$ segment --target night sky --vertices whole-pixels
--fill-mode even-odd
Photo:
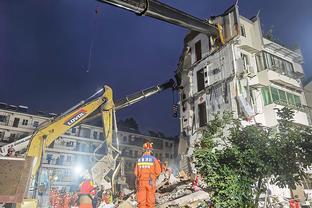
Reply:
[[[115,98],[120,98],[128,94],[165,81],[173,77],[183,45],[183,39],[187,30],[146,17],[139,17],[127,11],[120,9],[92,0],[0,0],[0,101],[16,105],[25,105],[34,110],[41,110],[48,112],[60,113],[92,94],[105,84],[110,85],[114,91]],[[274,35],[287,44],[297,44],[301,47],[305,60],[304,69],[307,76],[312,76],[312,62],[311,58],[312,50],[312,0],[261,0],[255,1],[239,0],[240,14],[249,18],[257,14],[259,8],[262,23],[265,30],[272,26]],[[169,135],[177,135],[179,131],[179,120],[172,117],[172,93],[170,90],[152,98],[122,110],[118,114],[118,118],[134,117],[138,122],[141,130],[146,131],[150,129],[164,132]],[[218,15],[234,3],[233,0],[214,1],[208,0],[163,0],[163,2],[201,18],[206,18],[212,15]],[[89,65],[90,46],[93,45],[91,52],[91,60]],[[96,6],[100,12],[95,14]]]

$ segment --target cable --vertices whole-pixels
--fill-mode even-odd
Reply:
[[[94,31],[92,35],[92,36],[89,48],[89,55],[88,60],[87,71],[86,71],[87,73],[90,72],[92,61],[92,57],[94,50],[94,45],[95,35],[97,34],[98,26],[98,19],[97,17],[100,12],[99,2],[98,4],[97,2],[97,5],[95,9]]]

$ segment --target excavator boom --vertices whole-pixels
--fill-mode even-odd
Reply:
[[[13,158],[9,157],[5,158],[0,158],[0,166],[2,171],[0,171],[0,202],[12,203],[21,202],[27,189],[30,178],[34,179],[41,163],[41,159],[45,149],[47,147],[60,136],[73,127],[85,121],[95,113],[99,111],[102,116],[104,126],[103,127],[104,133],[106,140],[106,144],[113,149],[112,138],[113,114],[115,110],[115,105],[113,101],[113,94],[111,88],[105,85],[102,95],[98,96],[93,96],[89,99],[81,102],[65,112],[60,116],[53,120],[45,123],[29,137],[30,136],[23,138],[21,142],[15,142],[2,149],[6,150],[10,147],[15,147],[24,148],[28,143],[28,150],[26,154],[26,158]],[[174,86],[174,81],[171,80],[163,84],[159,85],[140,91],[117,102],[118,109],[120,109],[128,106],[160,92]],[[96,178],[106,180],[107,174],[114,165],[108,167],[107,172],[100,168],[100,173]],[[115,159],[110,152],[108,156],[109,160],[107,161],[110,163],[115,162]]]
[[[27,189],[30,179],[34,179],[40,166],[42,156],[46,147],[47,147],[60,136],[64,134],[68,130],[76,125],[99,108],[107,103],[112,102],[112,91],[110,87],[104,85],[104,91],[101,96],[86,102],[82,102],[69,110],[65,113],[53,120],[44,124],[36,131],[31,136],[31,138],[26,155],[26,158],[1,158],[0,161],[1,170],[0,175],[0,202],[13,202],[11,203],[21,202]],[[24,142],[28,142],[27,138]]]

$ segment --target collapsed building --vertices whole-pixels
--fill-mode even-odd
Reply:
[[[235,117],[241,118],[246,125],[256,123],[271,127],[277,125],[277,110],[287,106],[295,109],[294,122],[304,125],[310,125],[308,115],[310,108],[306,106],[306,100],[303,92],[302,79],[304,75],[302,64],[304,60],[299,49],[293,50],[263,36],[259,14],[251,18],[246,18],[240,15],[238,5],[235,4],[219,16],[211,17],[208,23],[219,23],[223,28],[223,33],[225,44],[221,46],[211,37],[204,34],[192,31],[187,34],[184,40],[184,48],[177,68],[176,75],[178,81],[180,98],[181,132],[179,147],[180,168],[186,172],[193,172],[194,168],[192,163],[193,159],[194,144],[202,137],[202,130],[217,112],[232,111]]]

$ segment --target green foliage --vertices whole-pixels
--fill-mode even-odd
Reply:
[[[139,126],[135,119],[131,117],[129,118],[124,119],[126,120],[119,120],[117,123],[119,129],[125,131],[127,131],[135,133],[140,133]]]
[[[229,113],[219,114],[208,124],[206,129],[203,133],[203,138],[196,148],[195,152],[196,166],[198,170],[211,190],[212,199],[217,207],[257,207],[260,194],[266,190],[266,185],[269,179],[274,183],[281,187],[291,187],[302,182],[306,168],[312,164],[312,132],[310,128],[299,126],[293,123],[294,112],[289,109],[285,108],[278,111],[279,120],[279,124],[277,128],[268,128],[257,125],[248,126],[244,127],[239,120],[233,118],[232,114]]]

